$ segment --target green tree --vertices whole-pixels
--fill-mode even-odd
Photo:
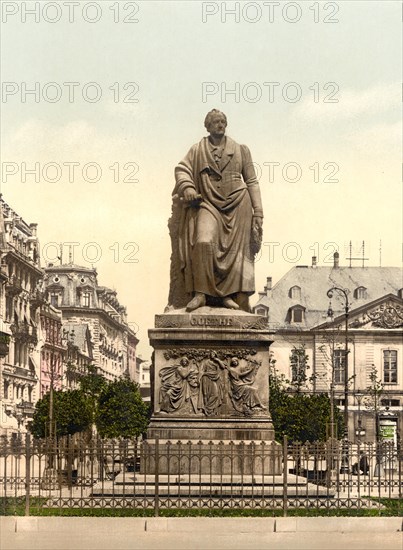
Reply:
[[[269,402],[276,440],[281,442],[285,434],[290,442],[323,441],[328,437],[326,426],[330,423],[331,415],[331,402],[328,394],[312,394],[292,393],[288,380],[275,369],[275,362],[271,361],[269,381],[270,391]],[[336,407],[335,414],[335,421],[339,427],[338,432],[341,437],[343,422],[342,416]]]
[[[56,437],[71,435],[75,433],[84,431],[91,426],[92,418],[90,403],[84,394],[79,390],[72,390],[68,391],[53,391],[53,419]],[[40,438],[46,437],[49,433],[50,422],[49,413],[49,408],[50,394],[48,393],[36,403],[35,411],[32,422],[29,429],[34,436]]]
[[[99,398],[101,394],[105,389],[107,385],[107,382],[105,378],[97,372],[97,367],[93,365],[89,365],[86,367],[87,373],[81,376],[79,384],[82,392],[88,399],[91,408],[92,416],[92,422],[95,422],[96,415],[99,402]]]
[[[121,378],[107,384],[100,393],[95,421],[99,434],[103,437],[109,438],[120,437],[137,437],[145,432],[147,428],[149,415],[148,412],[148,407],[143,401],[141,397],[138,384],[135,383],[126,378]]]
[[[370,384],[367,388],[367,394],[364,399],[364,404],[367,410],[374,416],[375,432],[375,441],[378,443],[380,440],[380,436],[379,417],[381,410],[381,399],[384,393],[385,389],[385,385],[378,376],[378,372],[376,367],[373,363],[369,376]]]
[[[95,400],[97,399],[106,386],[107,382],[105,378],[97,372],[97,367],[93,365],[86,366],[87,374],[82,375],[79,382],[80,388],[83,392],[85,394],[91,397]]]

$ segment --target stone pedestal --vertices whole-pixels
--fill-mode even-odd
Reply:
[[[154,329],[149,330],[150,342],[155,351],[151,372],[152,416],[147,435],[149,453],[141,469],[153,474],[155,469],[154,448],[158,439],[159,473],[177,473],[185,467],[180,461],[184,459],[190,472],[201,474],[225,474],[230,473],[253,474],[263,470],[269,474],[280,473],[281,455],[276,448],[276,459],[273,460],[274,432],[269,411],[269,349],[274,331],[268,330],[265,318],[252,314],[220,308],[203,307],[191,313],[179,310],[156,316]],[[216,460],[201,460],[213,454],[222,456]],[[255,460],[256,450],[259,449],[259,459]],[[198,452],[200,460],[192,457]],[[188,452],[188,459],[183,458]]]

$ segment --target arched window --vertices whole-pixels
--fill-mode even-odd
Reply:
[[[299,286],[295,285],[289,289],[289,296],[290,298],[300,300],[301,298],[301,289]]]

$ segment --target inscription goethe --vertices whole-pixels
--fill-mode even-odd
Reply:
[[[190,319],[190,324],[193,326],[211,326],[215,327],[226,326],[234,326],[234,319],[230,317],[224,317],[220,318],[216,317],[200,316],[192,316]]]

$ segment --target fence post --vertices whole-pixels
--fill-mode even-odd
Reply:
[[[25,515],[28,516],[30,515],[30,496],[31,474],[31,447],[30,434],[27,431],[25,441]]]
[[[159,517],[159,439],[157,436],[155,439],[155,485],[154,508],[154,513],[155,517]]]
[[[284,435],[283,442],[283,516],[286,517],[287,515],[288,500],[287,496],[288,490],[288,444],[287,437],[288,436]]]

